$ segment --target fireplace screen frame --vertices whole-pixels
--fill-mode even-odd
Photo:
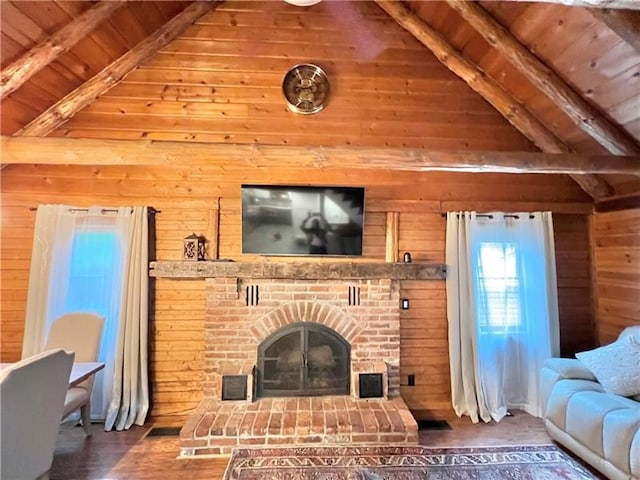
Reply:
[[[289,397],[335,395],[349,395],[351,387],[351,345],[342,336],[332,329],[321,324],[306,322],[300,322],[282,328],[270,335],[259,345],[255,379],[256,383],[255,388],[256,397]],[[277,357],[271,358],[266,356],[266,352],[279,341],[292,334],[298,334],[301,348],[299,379],[299,388],[295,389],[288,388],[286,389],[270,388],[267,379],[265,383],[265,363],[277,361]],[[333,344],[342,349],[346,364],[342,367],[345,373],[339,384],[332,386],[310,386],[311,361],[309,359],[309,339],[311,334],[319,334],[333,341]],[[338,361],[342,360],[338,354]]]

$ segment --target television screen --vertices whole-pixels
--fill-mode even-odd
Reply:
[[[362,252],[362,238],[364,215],[364,187],[288,186],[242,185],[242,252],[249,254],[280,255],[311,255],[360,256]]]

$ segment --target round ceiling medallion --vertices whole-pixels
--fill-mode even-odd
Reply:
[[[320,2],[322,0],[283,0],[287,3],[297,6],[305,7],[310,6],[312,6]]]
[[[312,64],[300,64],[291,68],[285,75],[282,86],[283,93],[288,105],[289,109],[296,113],[305,114],[314,114],[320,112],[324,107],[328,98],[329,88],[329,83],[326,73],[319,67]]]

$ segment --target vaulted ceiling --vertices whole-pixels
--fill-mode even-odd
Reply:
[[[444,151],[484,151],[631,155],[631,174],[572,175],[585,191],[597,198],[640,192],[640,3],[633,0],[564,0],[577,6],[538,2],[388,1],[324,1],[306,8],[278,1],[175,2],[171,1],[88,2],[87,1],[0,1],[2,88],[2,136],[42,136],[103,139],[140,139],[299,146],[316,145],[418,149]],[[331,80],[330,105],[318,115],[300,116],[287,110],[280,91],[283,76],[292,65],[308,62],[321,65]],[[619,9],[585,8],[588,4],[625,7]]]

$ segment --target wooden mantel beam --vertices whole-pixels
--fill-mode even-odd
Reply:
[[[613,154],[630,155],[640,154],[640,147],[633,137],[612,123],[596,108],[589,103],[550,68],[545,64],[478,3],[459,0],[447,0],[448,5],[455,10],[483,36],[489,44],[505,55],[512,65],[539,89],[543,92],[567,115],[573,120],[575,124]]]
[[[36,73],[56,59],[60,55],[70,49],[105,20],[111,16],[113,12],[125,4],[126,1],[119,0],[115,1],[103,1],[96,3],[41,43],[35,46],[25,54],[3,69],[0,75],[0,101],[19,88]]]
[[[1,136],[0,141],[0,160],[6,164],[114,165],[218,166],[241,165],[250,168],[288,168],[292,167],[374,169],[413,171],[417,172],[441,171],[489,173],[592,174],[615,174],[640,175],[640,156],[586,155],[570,153],[551,154],[535,152],[478,152],[434,151],[423,149],[362,147],[348,146],[315,147],[248,144],[235,144],[145,140],[109,140],[50,137],[39,138]]]
[[[440,61],[444,65],[463,80],[475,91],[492,105],[517,129],[543,151],[549,153],[568,153],[572,150],[562,142],[517,100],[475,64],[466,58],[421,18],[408,8],[404,2],[385,0],[375,0],[377,4],[432,52]],[[613,189],[600,177],[596,175],[579,175],[571,174],[571,176],[592,198],[597,199],[609,196],[613,193]]]
[[[604,23],[619,36],[628,43],[635,48],[636,51],[640,53],[640,11],[630,11],[607,9],[599,9],[593,8],[589,11],[594,17]]]
[[[68,120],[80,110],[89,104],[116,84],[128,73],[134,69],[161,48],[165,46],[215,6],[218,2],[197,1],[191,4],[161,27],[122,56],[82,85],[67,95],[15,134],[17,136],[46,136]]]

